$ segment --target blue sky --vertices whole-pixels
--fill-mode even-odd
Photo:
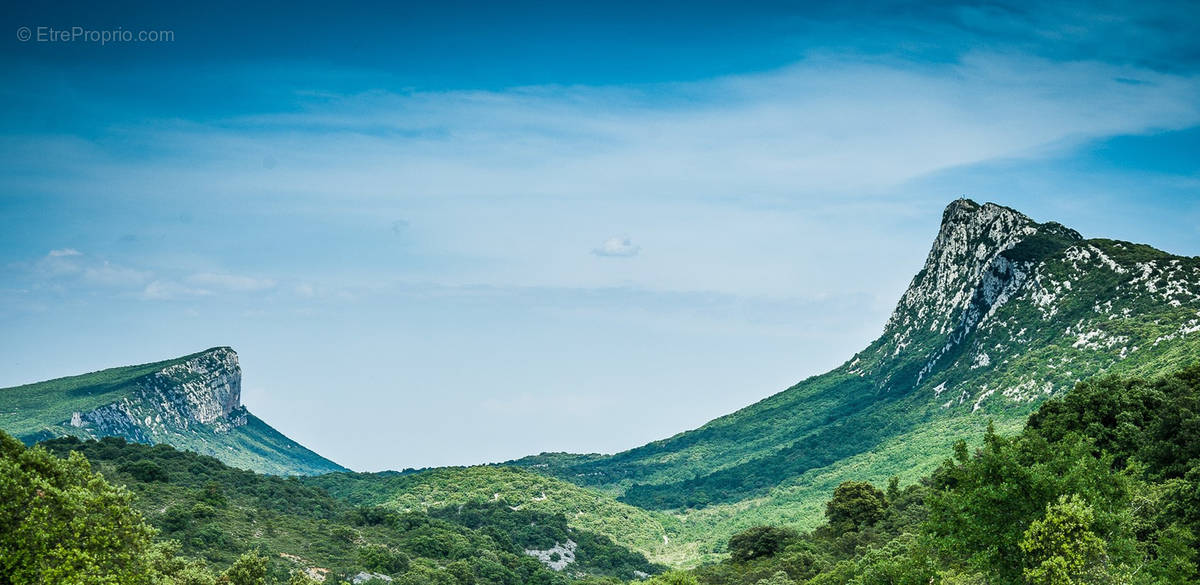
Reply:
[[[2,15],[7,31],[39,27],[173,31],[173,43],[5,42],[0,46],[0,329],[0,387],[231,344],[243,358],[245,404],[278,429],[341,463],[364,470],[497,461],[547,450],[614,452],[693,427],[836,365],[874,338],[929,248],[944,204],[961,195],[1013,206],[1037,219],[1062,221],[1089,236],[1129,239],[1185,255],[1200,254],[1200,16],[1189,4],[1006,3],[917,5],[880,2],[833,8],[791,3],[364,3],[336,10],[319,2],[187,6],[156,3],[21,5]]]

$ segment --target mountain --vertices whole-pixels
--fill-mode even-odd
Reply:
[[[699,428],[614,455],[542,454],[509,463],[618,494],[623,501],[645,508],[681,511],[694,539],[716,541],[758,520],[814,525],[832,488],[847,478],[884,483],[892,474],[910,482],[933,470],[960,436],[979,436],[990,419],[1002,430],[1014,430],[1046,398],[1063,394],[1081,379],[1107,372],[1147,377],[1200,360],[1200,258],[1175,256],[1144,245],[1104,239],[1088,239],[1056,222],[1039,223],[1012,209],[959,198],[944,210],[941,226],[926,261],[901,298],[879,338],[840,366]]]
[[[114,368],[77,376],[0,389],[0,427],[27,444],[54,437],[73,436],[85,439],[111,436],[148,444],[164,443],[214,457],[234,467],[279,475],[312,474],[346,470],[286,437],[253,415],[241,403],[241,371],[236,353],[229,347],[218,347],[172,360],[135,366]]]

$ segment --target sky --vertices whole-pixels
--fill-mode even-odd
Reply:
[[[241,355],[244,404],[278,430],[341,464],[364,471],[502,461],[545,451],[616,452],[690,429],[838,365],[877,336],[900,295],[924,261],[945,205],[960,196],[1012,206],[1039,221],[1058,220],[1086,235],[1147,243],[1181,255],[1200,255],[1200,11],[1194,3],[997,2],[963,3],[588,2],[263,2],[204,3],[66,2],[6,6],[0,66],[0,387],[231,346]]]

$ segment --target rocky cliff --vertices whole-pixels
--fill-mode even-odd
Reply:
[[[1080,378],[1115,369],[1151,374],[1156,367],[1178,363],[1195,349],[1195,339],[1184,339],[1200,324],[1200,259],[1174,256],[1144,245],[1102,239],[1085,240],[1075,231],[1055,223],[1040,224],[1009,208],[960,200],[947,207],[941,228],[925,265],[900,300],[880,339],[858,355],[850,372],[874,379],[880,390],[905,392],[924,387],[948,409],[962,404],[977,412],[995,394],[1017,402],[1029,402],[1070,389]]]
[[[241,370],[235,350],[224,346],[183,357],[153,364],[120,368],[24,386],[0,390],[0,426],[29,442],[54,436],[71,435],[86,439],[117,437],[140,443],[164,443],[217,457],[228,464],[267,473],[284,474],[310,474],[344,469],[285,437],[252,415],[241,403]]]
[[[109,436],[120,436],[136,442],[166,442],[170,435],[185,432],[194,424],[210,425],[215,432],[226,432],[247,423],[247,413],[240,405],[241,373],[236,353],[231,348],[217,348],[196,355],[135,380],[130,393],[116,401],[85,412],[74,411],[69,420],[59,422],[79,430],[79,434],[94,438]]]

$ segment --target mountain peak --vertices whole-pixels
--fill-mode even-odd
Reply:
[[[1020,286],[1025,275],[1018,263],[1024,264],[1025,255],[1013,253],[1015,247],[1038,236],[1059,241],[1077,241],[1082,239],[1079,233],[1056,223],[1038,223],[1014,209],[993,203],[980,204],[970,199],[960,198],[950,203],[944,210],[941,225],[922,270],[914,277],[888,322],[884,337],[896,354],[916,339],[931,336],[944,336],[958,331],[959,336],[978,322],[997,301],[1004,302],[1008,291]]]

